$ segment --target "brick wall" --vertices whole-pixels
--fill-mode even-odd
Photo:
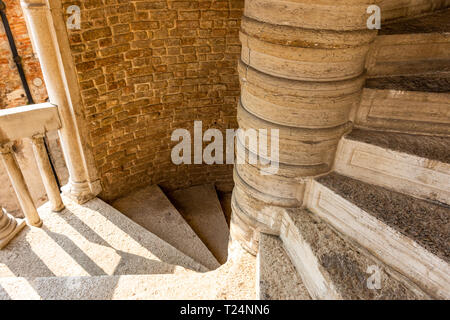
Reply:
[[[236,117],[236,107],[239,91],[237,64],[240,53],[238,34],[243,7],[243,0],[200,1],[163,1],[93,0],[75,1],[63,0],[64,6],[78,5],[82,11],[81,30],[69,30],[71,47],[78,74],[83,101],[84,114],[89,125],[90,142],[103,187],[102,198],[110,200],[148,183],[159,183],[163,188],[172,189],[208,182],[215,182],[217,187],[230,189],[232,182],[232,166],[220,165],[213,166],[201,165],[173,165],[170,158],[171,150],[176,143],[169,141],[173,130],[180,128],[192,129],[194,120],[203,120],[204,131],[211,127],[220,129],[237,128]]]
[[[23,17],[19,0],[3,0],[7,7],[6,12],[12,32],[14,36],[18,52],[22,59],[22,63],[28,83],[34,99],[36,103],[45,102],[48,96],[45,87],[38,59],[34,55],[30,40]],[[1,79],[0,84],[0,107],[1,109],[19,106],[27,104],[27,99],[15,64],[13,60],[3,24],[0,21],[0,75]]]

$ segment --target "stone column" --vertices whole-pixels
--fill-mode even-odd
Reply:
[[[280,216],[285,208],[302,207],[306,183],[312,177],[325,174],[331,170],[340,137],[352,129],[351,114],[359,103],[365,76],[364,64],[369,47],[376,35],[376,30],[367,30],[367,8],[377,0],[319,0],[246,0],[240,36],[242,47],[242,53],[239,68],[241,87],[241,97],[238,109],[238,121],[241,129],[279,129],[279,172],[273,175],[262,175],[263,166],[246,163],[235,165],[235,185],[232,202],[233,213],[231,232],[233,238],[239,240],[252,254],[257,252],[259,232],[279,235],[281,221]],[[254,155],[259,151],[245,144],[247,154]],[[238,136],[238,144],[245,145]]]
[[[52,18],[52,13],[48,5],[46,0],[21,0],[24,15],[34,48],[38,54],[43,74],[49,97],[51,103],[58,106],[59,111],[62,124],[59,134],[63,151],[70,177],[69,182],[63,189],[64,193],[73,199],[80,203],[86,202],[97,194],[92,192],[88,180],[77,129],[75,123],[75,118],[66,89],[67,85],[58,45],[58,40]]]
[[[45,146],[44,141],[44,135],[38,135],[31,138],[32,145],[36,160],[42,179],[47,195],[52,206],[52,211],[59,212],[63,210],[65,206],[64,205],[60,193],[50,162]]]
[[[7,213],[2,207],[0,213],[0,249],[2,249],[26,226],[25,220],[20,219],[16,219],[12,216]]]
[[[16,194],[22,210],[26,218],[29,225],[37,227],[42,227],[42,221],[39,216],[30,193],[26,183],[23,175],[20,169],[12,149],[13,142],[9,142],[4,144],[0,146],[0,156],[4,165]]]

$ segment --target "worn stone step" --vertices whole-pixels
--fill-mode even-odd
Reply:
[[[46,277],[118,275],[139,274],[170,274],[186,268],[198,271],[206,271],[206,268],[202,266],[175,248],[137,224],[106,203],[96,198],[81,206],[63,196],[66,207],[60,214],[52,212],[49,202],[40,207],[38,211],[44,224],[42,228],[33,228],[27,227],[9,243],[7,247],[0,251],[0,277],[25,277],[29,278]]]
[[[449,25],[450,17],[450,8],[421,17],[404,20],[389,24],[382,24],[379,34],[369,53],[369,57],[367,61],[367,67],[369,76],[381,76],[398,75],[417,74],[425,72],[445,71],[450,71],[450,29]]]
[[[0,300],[30,300],[34,299],[53,300],[188,300],[210,300],[215,299],[242,300],[254,300],[256,296],[255,286],[256,282],[256,258],[244,250],[237,243],[230,246],[230,254],[231,258],[227,263],[216,270],[204,273],[199,273],[188,270],[181,270],[174,274],[154,274],[69,277],[47,277],[31,279],[18,277],[12,278],[0,278]]]
[[[257,288],[258,298],[261,300],[310,300],[311,298],[299,275],[286,252],[279,237],[265,234],[261,234],[259,244],[259,249],[257,258],[258,266]]]
[[[226,263],[228,254],[229,230],[228,225],[214,186],[211,184],[207,184],[192,187],[171,192],[169,196],[174,205],[201,240],[212,253],[220,264]]]
[[[429,74],[424,74],[400,76],[391,76],[372,78],[367,79],[365,86],[366,88],[386,90],[407,91],[423,92],[446,93],[450,93],[450,72],[436,72]]]
[[[450,5],[449,4],[448,0],[394,0],[392,1],[381,1],[377,4],[381,6],[381,17],[383,21],[399,21],[398,19],[406,20],[415,18],[425,14],[433,14],[434,11],[439,10],[443,10]],[[389,22],[392,23],[397,23],[395,22]]]
[[[450,223],[450,207],[415,198],[334,173],[329,175],[313,180],[309,186],[306,202],[308,208],[342,234],[358,243],[372,253],[379,259],[408,278],[432,297],[446,299],[450,298],[450,233],[448,227]]]
[[[342,139],[339,146],[334,167],[336,172],[373,184],[388,188],[424,199],[450,204],[450,137],[439,137],[383,132],[363,130],[356,129]]]
[[[354,120],[356,126],[363,128],[371,128],[380,130],[406,132],[418,134],[429,134],[450,136],[450,110],[449,106],[450,96],[450,66],[446,72],[444,66],[439,64],[440,71],[432,72],[427,71],[421,74],[407,75],[386,75],[379,77],[372,77],[367,80],[363,93],[360,106],[356,112]]]
[[[366,251],[343,238],[322,220],[317,216],[305,209],[288,209],[284,220],[281,237],[293,262],[302,278],[305,285],[313,299],[323,299],[368,300],[419,299],[428,298],[418,288],[376,259]]]
[[[113,206],[125,215],[179,250],[204,266],[209,269],[215,269],[221,265],[191,227],[177,210],[159,187],[155,185],[152,185],[134,192],[113,202]]]
[[[436,12],[421,16],[408,19],[385,24],[380,30],[379,35],[407,34],[430,33],[446,33],[450,32],[450,9],[445,9]]]

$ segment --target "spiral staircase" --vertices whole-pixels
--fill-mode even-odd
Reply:
[[[96,197],[82,206],[63,196],[66,209],[56,215],[48,203],[38,209],[44,224],[42,228],[26,227],[0,253],[0,299],[450,299],[450,9],[426,13],[412,10],[407,18],[385,24],[379,32],[352,32],[353,38],[338,33],[338,39],[356,43],[333,55],[337,63],[326,63],[302,48],[295,54],[285,48],[306,45],[286,38],[295,34],[301,39],[316,35],[281,25],[273,28],[255,18],[270,20],[273,8],[262,1],[248,1],[242,29],[243,58],[240,64],[242,95],[238,113],[240,127],[280,127],[281,173],[264,180],[247,164],[236,166],[234,195],[220,195],[221,203],[213,185],[203,185],[166,193],[157,186],[150,186],[133,192],[109,205]],[[346,72],[349,78],[326,82],[325,74]],[[325,49],[336,49],[325,31],[321,35]],[[308,63],[290,63],[299,57],[317,64],[321,69],[312,69]],[[351,74],[361,60],[366,62],[361,74]],[[302,117],[285,117],[309,109]],[[285,107],[285,113],[273,111],[276,105]],[[265,60],[269,54],[278,55],[277,59]],[[313,111],[318,104],[326,109]],[[297,65],[304,72],[295,74]],[[442,1],[441,9],[450,5]]]

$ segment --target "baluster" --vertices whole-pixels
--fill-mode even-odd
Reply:
[[[26,224],[25,220],[21,219],[17,219],[10,215],[1,207],[0,214],[0,250],[4,248],[25,226]]]
[[[31,138],[33,149],[38,167],[41,175],[44,186],[50,202],[52,206],[52,211],[59,212],[63,210],[65,206],[64,206],[57,183],[52,170],[50,162],[44,143],[44,136],[42,133]]]
[[[39,216],[22,173],[19,167],[15,156],[12,149],[13,142],[9,142],[0,146],[0,156],[5,167],[13,187],[15,191],[21,207],[29,225],[37,227],[42,227],[42,221]]]

